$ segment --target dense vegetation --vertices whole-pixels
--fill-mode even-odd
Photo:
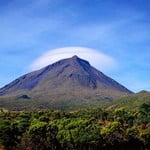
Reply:
[[[76,111],[41,111],[19,112],[15,111],[11,112],[3,110],[1,110],[0,115],[0,149],[15,150],[80,150],[97,150],[101,149],[106,150],[130,150],[148,150],[150,147],[150,103],[145,103],[140,106],[138,110],[128,110],[124,108],[120,108],[107,110],[102,110],[101,108],[85,109],[80,110]]]

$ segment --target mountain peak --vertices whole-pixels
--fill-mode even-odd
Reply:
[[[90,66],[90,63],[86,60],[82,59],[76,55],[75,55],[70,58],[68,59],[72,61],[70,62],[74,62],[80,64],[82,66],[86,66],[84,65],[89,66]]]
[[[73,61],[78,61],[76,62],[82,61],[86,61],[80,58],[76,55],[75,55],[70,58],[68,59],[71,59]]]
[[[72,56],[71,58],[68,58],[72,61],[77,61],[77,62],[81,60],[77,55]]]
[[[76,55],[72,56],[72,59],[78,59],[80,58]]]

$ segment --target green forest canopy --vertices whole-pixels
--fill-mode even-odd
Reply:
[[[99,108],[83,109],[75,111],[54,111],[50,110],[42,111],[30,111],[26,112],[8,111],[1,110],[0,115],[0,149],[17,150],[15,149],[22,150],[74,150],[97,150],[101,149],[108,150],[125,150],[129,149],[142,150],[148,150],[150,146],[150,103],[144,103],[136,110],[130,110],[130,111],[125,108],[118,108],[114,109],[106,110]]]

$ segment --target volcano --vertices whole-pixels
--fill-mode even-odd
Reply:
[[[22,105],[30,107],[30,103],[34,104],[35,107],[39,105],[43,105],[47,107],[54,108],[64,107],[68,106],[71,107],[84,105],[99,104],[103,102],[110,101],[125,95],[131,94],[132,92],[123,86],[100,71],[91,66],[89,62],[80,58],[77,56],[73,56],[73,57],[61,60],[53,64],[47,66],[39,70],[26,74],[15,80],[9,84],[0,89],[0,103],[1,101],[0,107],[4,107],[5,105],[9,105],[17,107]]]

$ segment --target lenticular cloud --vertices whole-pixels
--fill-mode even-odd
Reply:
[[[91,48],[81,47],[65,47],[63,48],[59,48],[50,50],[45,53],[38,58],[34,61],[33,62],[30,66],[30,70],[36,70],[46,66],[55,62],[62,59],[71,57],[75,55],[90,62],[90,64],[98,69],[103,70],[101,71],[106,71],[111,70],[115,68],[117,64],[115,60],[111,57],[97,50]]]

